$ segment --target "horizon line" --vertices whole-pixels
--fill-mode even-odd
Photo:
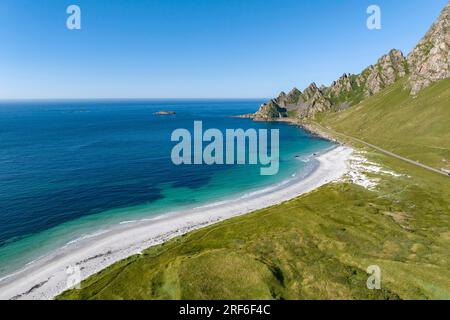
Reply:
[[[97,97],[93,98],[8,98],[4,99],[0,98],[0,102],[31,102],[40,101],[45,102],[56,101],[95,101],[93,100],[102,101],[116,101],[133,100],[138,101],[161,100],[267,100],[272,99],[267,97],[248,97],[244,98],[238,97],[204,97],[180,98],[128,98],[108,98]]]

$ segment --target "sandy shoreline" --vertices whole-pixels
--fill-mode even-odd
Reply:
[[[351,147],[339,146],[315,158],[319,164],[315,171],[305,178],[294,179],[288,183],[269,189],[254,193],[246,197],[214,204],[180,212],[176,212],[155,217],[150,219],[121,224],[119,228],[83,240],[60,249],[48,256],[7,277],[0,280],[0,299],[51,299],[66,289],[68,277],[67,268],[77,266],[81,271],[81,278],[84,279],[110,265],[131,255],[136,254],[149,247],[161,243],[190,231],[236,216],[281,203],[313,190],[329,182],[341,178],[348,170],[348,161],[352,152]]]

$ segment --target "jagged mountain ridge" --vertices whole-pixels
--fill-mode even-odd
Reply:
[[[319,88],[315,83],[311,83],[303,92],[294,87],[288,94],[283,92],[276,98],[262,105],[254,115],[255,120],[268,120],[276,118],[291,117],[305,118],[312,117],[317,113],[329,110],[340,110],[356,104],[365,98],[377,93],[404,77],[408,76],[408,87],[412,95],[416,95],[419,91],[434,82],[450,77],[450,1],[431,28],[418,44],[406,58],[400,50],[393,49],[387,54],[382,56],[375,64],[368,67],[359,74],[344,74],[328,87],[323,86]]]

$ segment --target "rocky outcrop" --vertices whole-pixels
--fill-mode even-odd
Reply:
[[[269,120],[279,118],[283,118],[288,116],[287,111],[287,109],[280,107],[276,100],[278,99],[273,99],[266,103],[261,105],[259,109],[255,114],[254,116],[254,120]]]
[[[314,116],[318,112],[322,112],[331,108],[332,104],[324,94],[323,90],[318,88],[316,84],[312,83],[302,92],[296,88],[292,89],[287,95],[283,92],[276,98],[262,105],[259,110],[255,114],[255,119],[257,120],[279,118],[287,117],[292,110],[294,115],[301,118]]]
[[[323,89],[326,97],[330,100],[333,105],[335,109],[342,109],[347,107],[360,101],[363,97],[362,91],[363,91],[365,85],[366,79],[363,79],[360,75],[344,74],[337,80],[332,83],[330,87]]]
[[[344,73],[338,80],[334,81],[328,89],[327,93],[329,96],[333,96],[337,97],[349,92],[351,92],[354,88],[355,83],[354,78],[352,75]]]
[[[364,83],[365,88],[364,89],[366,97],[377,93],[386,87],[392,84],[401,78],[403,78],[408,72],[408,67],[406,59],[401,51],[393,48],[388,54],[382,56],[375,65],[371,66],[362,72],[359,79],[360,83]]]
[[[286,95],[285,102],[285,106],[291,105],[295,105],[300,101],[302,94],[302,92],[296,88],[295,87]]]
[[[296,105],[299,100],[302,94],[301,91],[296,88],[294,88],[287,94],[284,92],[282,92],[278,95],[279,96],[271,101],[276,104],[281,108],[285,108],[290,105]]]
[[[286,93],[284,92],[282,92],[278,95],[279,96],[272,101],[278,105],[283,106],[285,105],[286,97]]]
[[[409,78],[409,86],[413,95],[417,94],[418,92],[432,83],[450,77],[450,3],[448,3],[437,20],[419,43],[407,57],[408,64],[411,72]]]
[[[313,117],[316,113],[325,111],[329,110],[332,106],[332,104],[328,98],[324,94],[323,89],[319,89],[315,83],[312,83],[305,89],[298,104],[297,116],[301,118],[309,117]]]

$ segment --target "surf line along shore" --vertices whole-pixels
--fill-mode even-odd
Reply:
[[[312,160],[318,162],[317,168],[306,177],[297,176],[286,182],[250,194],[243,197],[178,212],[172,212],[152,218],[119,225],[106,232],[94,237],[90,237],[66,246],[29,265],[13,274],[0,280],[0,299],[51,299],[67,289],[67,267],[76,266],[81,270],[81,281],[116,262],[132,255],[139,254],[146,248],[160,244],[172,238],[212,224],[286,201],[313,190],[325,184],[340,178],[349,170],[348,162],[353,150],[345,146],[338,146],[333,149],[319,155]]]

